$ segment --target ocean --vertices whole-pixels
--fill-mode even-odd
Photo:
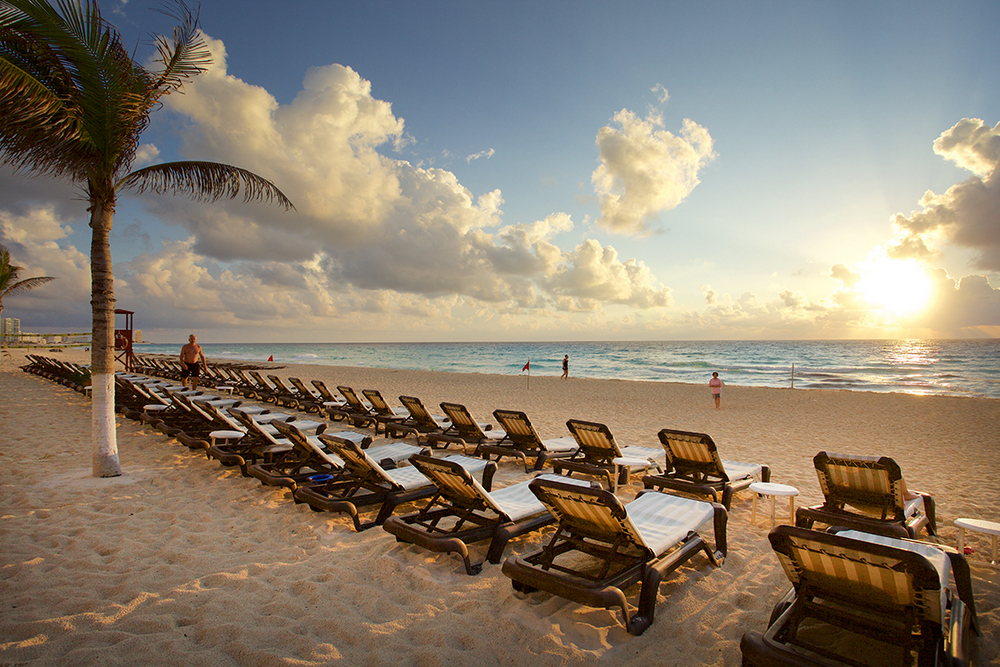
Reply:
[[[493,374],[519,374],[528,361],[531,375],[560,375],[563,355],[569,355],[571,377],[706,384],[715,370],[727,385],[908,393],[927,395],[952,395],[1000,398],[1000,339],[971,340],[768,341],[508,343],[280,343],[254,344],[201,343],[207,357],[216,360],[264,361],[271,357],[278,363],[368,367]],[[182,343],[169,344],[137,344],[136,353],[178,354]]]

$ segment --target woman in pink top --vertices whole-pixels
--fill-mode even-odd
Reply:
[[[723,381],[718,376],[718,372],[713,372],[712,378],[709,382],[710,389],[714,398],[716,410],[720,408],[721,393],[721,389],[723,385]]]

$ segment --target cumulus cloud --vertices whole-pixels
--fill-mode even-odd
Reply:
[[[4,303],[5,316],[19,317],[21,313],[32,313],[36,325],[61,323],[60,319],[72,314],[82,323],[79,317],[89,312],[90,288],[90,257],[65,241],[71,230],[67,220],[54,205],[29,208],[22,215],[0,208],[0,244],[8,248],[13,263],[22,267],[20,277],[53,276],[57,280],[11,298]]]
[[[292,322],[321,329],[364,312],[369,326],[420,328],[428,317],[439,330],[457,323],[493,322],[517,327],[510,318],[544,318],[575,310],[598,312],[606,306],[651,308],[669,304],[669,292],[641,261],[620,257],[615,249],[590,240],[566,251],[556,242],[575,226],[569,215],[558,212],[533,222],[503,225],[503,195],[498,189],[474,195],[450,171],[416,166],[386,155],[405,140],[404,123],[387,102],[371,97],[371,84],[349,67],[334,65],[309,69],[298,94],[289,104],[279,104],[272,95],[227,73],[225,45],[208,37],[215,64],[185,87],[184,94],[166,97],[167,109],[181,116],[182,158],[224,162],[246,168],[272,180],[297,206],[292,213],[270,205],[227,201],[209,205],[175,197],[144,195],[139,199],[156,218],[183,230],[179,239],[148,243],[146,231],[121,219],[115,223],[147,251],[115,265],[119,302],[144,303],[157,326],[254,326]],[[157,158],[159,148],[145,144],[138,156],[144,163]],[[35,223],[25,219],[12,225],[10,234],[20,234]],[[469,158],[490,157],[492,148]]]
[[[897,237],[886,246],[891,256],[897,258],[913,258],[929,261],[939,257],[942,245],[948,243],[976,251],[975,267],[990,272],[1000,270],[1000,189],[1000,171],[996,168],[1000,158],[1000,123],[991,128],[978,119],[964,119],[938,137],[934,144],[935,152],[960,166],[973,172],[975,176],[951,187],[943,195],[929,191],[919,200],[922,210],[906,215],[899,213],[892,218]]]
[[[592,175],[592,182],[599,200],[601,213],[598,224],[613,231],[637,235],[648,234],[657,214],[677,207],[700,182],[698,175],[700,169],[714,158],[713,141],[707,129],[688,119],[684,119],[679,137],[663,128],[663,118],[654,112],[643,119],[625,108],[614,115],[615,126],[602,127],[597,136],[600,164]]]

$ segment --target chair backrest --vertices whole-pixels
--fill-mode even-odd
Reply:
[[[316,396],[305,386],[301,379],[294,377],[289,377],[288,381],[295,389],[298,393],[300,397],[310,400],[316,400]]]
[[[425,455],[415,454],[409,458],[410,463],[436,485],[442,497],[461,507],[477,509],[488,507],[500,514],[504,514],[495,504],[489,494],[482,486],[469,472],[456,462],[442,459],[435,459]]]
[[[270,431],[257,422],[248,414],[236,408],[232,413],[239,423],[245,427],[248,433],[261,438],[266,442],[273,444],[281,444]]]
[[[663,429],[657,434],[666,454],[667,469],[673,468],[679,475],[701,479],[717,479],[725,482],[729,481],[715,443],[707,434],[670,429]]]
[[[822,450],[813,459],[821,489],[828,504],[838,505],[845,504],[859,511],[886,519],[905,520],[904,482],[900,467],[892,458],[882,457],[828,453]]]
[[[280,378],[274,375],[267,375],[268,378],[274,386],[276,390],[283,394],[290,395],[291,393],[285,385]]]
[[[478,423],[472,417],[467,409],[464,405],[453,403],[443,402],[439,405],[451,421],[453,430],[457,432],[459,437],[468,442],[477,443],[488,438]]]
[[[238,420],[223,409],[209,403],[200,405],[204,410],[213,417],[216,422],[226,429],[245,431],[247,430]]]
[[[277,431],[286,439],[287,439],[298,452],[304,456],[311,458],[316,458],[340,468],[344,463],[338,458],[333,458],[319,447],[312,441],[298,428],[293,423],[287,422],[276,421],[271,423]]]
[[[183,394],[171,393],[171,398],[182,405],[187,411],[204,419],[210,424],[216,423],[215,416],[206,411],[203,405],[197,403],[189,397]]]
[[[331,435],[321,434],[319,438],[333,453],[343,460],[343,466],[352,474],[363,481],[372,481],[382,484],[388,484],[395,488],[399,486],[380,465],[363,450],[358,444],[346,439]]]
[[[560,530],[568,528],[574,533],[608,543],[630,544],[651,554],[639,532],[629,517],[624,505],[616,496],[607,490],[573,483],[557,481],[544,477],[537,477],[530,482],[529,487],[536,496],[560,521]]]
[[[338,400],[326,386],[324,382],[319,380],[312,380],[311,383],[317,390],[324,401],[329,402],[338,402]]]
[[[507,435],[507,439],[518,449],[529,451],[536,451],[544,448],[541,440],[527,416],[524,412],[498,409],[493,412],[495,417]]]
[[[914,613],[917,620],[928,620],[938,624],[942,622],[942,593],[940,572],[925,553],[935,548],[931,545],[882,538],[882,542],[892,542],[914,548],[899,548],[880,543],[779,524],[769,535],[769,540],[787,576],[797,591],[803,594],[836,600],[853,608],[863,606],[866,611],[900,619],[909,611]],[[939,558],[947,558],[942,551]]]
[[[248,371],[249,374],[253,379],[256,384],[256,387],[261,390],[266,392],[273,393],[274,391],[273,387],[264,379],[258,371]]]
[[[611,465],[614,458],[622,456],[622,452],[616,442],[608,426],[604,424],[571,419],[566,422],[568,429],[578,443],[583,460],[598,465]]]
[[[409,413],[414,422],[421,428],[432,430],[440,429],[440,426],[426,409],[418,397],[407,396],[400,396],[399,400]]]
[[[338,386],[338,390],[344,397],[348,406],[355,410],[367,412],[367,409],[352,387],[345,386]]]
[[[387,402],[378,390],[365,389],[361,392],[368,400],[372,406],[372,409],[381,416],[395,416],[393,409],[389,406]]]

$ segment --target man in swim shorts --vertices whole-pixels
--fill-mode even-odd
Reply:
[[[207,371],[207,362],[204,356],[201,346],[197,344],[195,334],[190,334],[188,343],[182,347],[180,354],[180,360],[184,367],[182,371],[182,386],[187,387],[187,379],[191,379],[191,389],[197,389],[200,372],[203,367]]]

